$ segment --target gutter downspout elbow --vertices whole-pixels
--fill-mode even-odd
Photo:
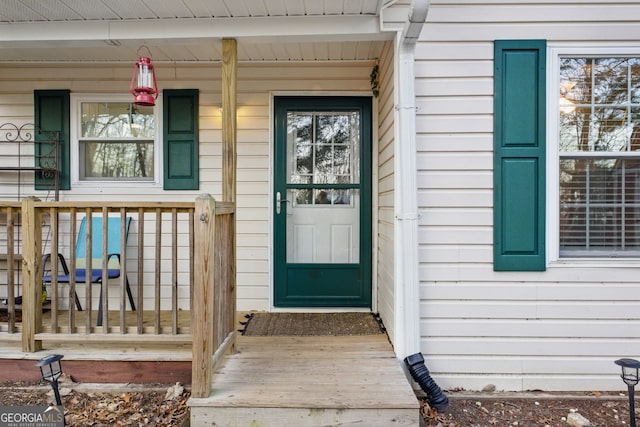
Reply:
[[[409,49],[413,54],[416,43],[419,37],[428,15],[429,5],[429,0],[413,0],[410,6],[408,17],[403,29],[401,37],[403,49]]]

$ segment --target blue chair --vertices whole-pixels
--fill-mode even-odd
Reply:
[[[98,314],[98,326],[102,325],[102,264],[104,257],[102,250],[103,243],[102,226],[102,217],[92,217],[92,266],[91,273],[87,274],[86,263],[86,216],[82,221],[79,229],[76,247],[76,262],[75,279],[76,283],[97,283],[101,284]],[[114,279],[121,276],[121,256],[120,251],[121,247],[120,230],[121,221],[120,217],[109,217],[107,227],[107,279]],[[70,272],[63,254],[56,254],[64,273],[57,276],[58,283],[69,283],[71,279]],[[127,275],[126,278],[126,290],[132,311],[136,310]],[[126,217],[125,232],[125,244],[131,221],[131,217]],[[51,253],[43,257],[42,265],[44,272],[47,261],[51,261]],[[77,295],[74,295],[76,307],[79,311],[83,310]],[[53,280],[51,275],[43,275],[43,283],[49,283]]]

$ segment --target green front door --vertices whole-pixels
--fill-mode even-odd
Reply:
[[[275,97],[275,116],[274,223],[274,302],[277,307],[371,307],[371,99],[367,97]]]

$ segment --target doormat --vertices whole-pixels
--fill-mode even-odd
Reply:
[[[340,336],[384,334],[386,330],[378,314],[365,312],[342,312],[338,313],[253,313],[245,315],[246,321],[239,323],[243,326],[239,331],[242,335],[249,336]]]

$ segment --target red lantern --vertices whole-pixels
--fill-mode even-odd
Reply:
[[[136,62],[130,86],[130,91],[134,96],[134,104],[142,106],[155,106],[155,99],[157,99],[158,91],[156,79],[152,62],[151,64],[150,52],[146,46],[142,46],[138,51],[139,60]],[[140,56],[139,53],[141,48],[146,48],[149,53],[149,56]]]

